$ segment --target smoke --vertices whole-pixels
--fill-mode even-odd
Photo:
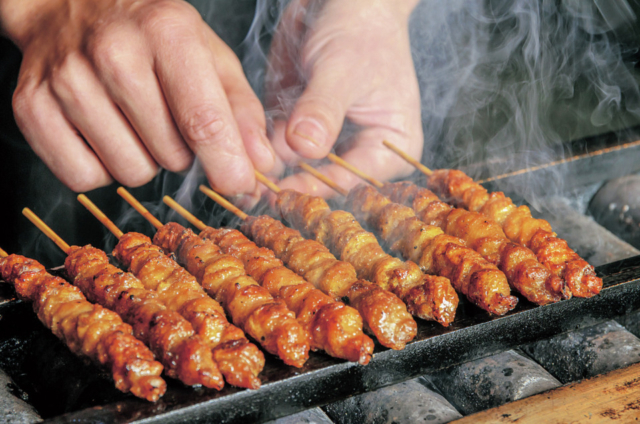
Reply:
[[[633,27],[637,18],[625,0],[611,2],[572,0],[557,1],[545,0],[499,0],[483,2],[461,0],[448,2],[422,1],[414,13],[411,24],[412,47],[421,90],[425,143],[423,162],[434,167],[465,167],[473,177],[497,175],[546,163],[572,153],[566,149],[568,141],[629,126],[640,114],[640,96],[637,80],[628,57],[637,49],[626,45],[637,41]],[[530,179],[520,187],[502,187],[509,192],[517,191],[535,205],[537,195],[562,192],[563,175],[554,175],[542,180],[555,182],[555,188]],[[480,162],[483,166],[469,167]]]
[[[420,89],[425,148],[422,162],[434,168],[463,168],[473,177],[498,175],[558,159],[559,155],[571,155],[567,141],[629,126],[640,118],[640,94],[631,59],[638,43],[633,27],[636,17],[626,0],[606,1],[561,0],[422,0],[412,15],[410,25],[411,45]],[[321,2],[291,2],[287,0],[257,0],[244,39],[240,41],[224,34],[224,28],[239,24],[237,20],[227,18],[230,13],[246,13],[246,7],[239,9],[240,1],[227,11],[216,3],[200,1],[203,16],[240,56],[247,78],[258,95],[268,106],[266,110],[270,132],[276,118],[286,117],[304,87],[304,81],[290,85],[291,74],[303,75],[297,63],[282,64],[283,57],[293,57],[304,41],[299,27],[292,26],[283,34],[283,20],[310,26]],[[167,173],[156,181],[156,192],[170,195],[210,225],[237,223],[198,191],[198,185],[207,182],[197,160],[191,170],[180,176]],[[505,191],[518,193],[533,206],[540,206],[539,196],[561,193],[564,175],[555,174],[540,180],[524,180],[519,187],[500,187]],[[180,219],[174,212],[157,202],[144,204],[165,221]],[[347,122],[338,144],[349,139],[358,130]],[[266,99],[265,86],[273,90],[283,87],[274,98]],[[118,222],[125,225],[137,215],[129,211]],[[269,205],[264,202],[251,212],[257,214],[265,212]]]

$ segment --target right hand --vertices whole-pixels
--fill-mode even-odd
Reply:
[[[229,47],[207,26],[195,9],[182,0],[0,0],[0,26],[22,51],[23,59],[13,103],[16,121],[31,147],[62,182],[75,191],[85,191],[106,185],[114,179],[127,186],[139,186],[151,180],[160,166],[172,171],[183,171],[191,165],[194,155],[198,157],[212,186],[222,194],[234,195],[256,191],[254,168],[266,173],[274,166],[275,156],[267,138],[264,110],[245,78],[240,62]]]

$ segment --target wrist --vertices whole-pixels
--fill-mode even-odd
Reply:
[[[0,31],[22,49],[29,32],[29,28],[39,24],[41,17],[45,16],[53,3],[58,3],[57,1],[39,0],[0,0]]]

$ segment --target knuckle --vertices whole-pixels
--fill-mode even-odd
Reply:
[[[95,64],[100,69],[110,70],[122,68],[124,57],[123,52],[123,48],[127,46],[126,40],[122,40],[120,35],[115,31],[103,30],[93,36],[87,47],[89,53]]]
[[[189,150],[185,149],[179,149],[173,153],[169,155],[160,162],[160,165],[165,169],[172,172],[180,172],[188,170],[191,166],[193,162],[193,155]]]
[[[122,184],[129,187],[138,187],[143,185],[151,181],[156,176],[157,172],[157,167],[147,166],[143,166],[141,167],[136,167],[129,170],[125,173],[124,173],[116,179]]]
[[[177,29],[185,29],[202,20],[199,14],[192,6],[185,2],[167,1],[163,1],[153,5],[155,6],[146,10],[145,11],[142,24],[149,31],[154,34],[159,32],[163,33]]]
[[[231,125],[223,117],[224,115],[215,107],[207,106],[196,109],[183,120],[181,127],[185,138],[187,142],[202,147],[225,140],[230,133]]]
[[[61,178],[65,185],[75,192],[84,192],[108,185],[112,180],[100,169],[92,167],[77,167],[79,168],[67,175],[67,178]]]
[[[35,88],[29,84],[25,83],[22,83],[17,86],[12,98],[12,106],[16,120],[19,122],[28,117],[33,107],[33,101],[35,94]]]

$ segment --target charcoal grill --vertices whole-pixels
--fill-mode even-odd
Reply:
[[[476,359],[632,312],[640,309],[640,255],[597,267],[596,272],[603,278],[604,288],[599,295],[589,299],[574,299],[544,306],[536,306],[521,298],[518,307],[504,317],[493,317],[462,299],[456,319],[450,327],[444,328],[435,323],[419,322],[417,337],[400,352],[377,346],[370,365],[364,366],[337,360],[320,353],[312,353],[303,369],[294,369],[269,356],[261,378],[264,386],[254,391],[226,387],[221,391],[188,388],[170,380],[167,394],[155,405],[117,392],[108,377],[97,368],[72,355],[53,335],[38,322],[29,305],[17,300],[8,284],[0,283],[0,365],[29,397],[48,423],[79,422],[193,423],[198,422],[240,423],[265,421],[423,375],[453,365]],[[492,179],[484,184],[491,190],[512,187],[537,174],[544,180],[548,170],[554,168],[573,178],[564,188],[571,189],[639,171],[640,143],[640,127],[579,141],[572,145],[574,155],[567,159]],[[63,274],[62,269],[53,269],[54,273]]]

